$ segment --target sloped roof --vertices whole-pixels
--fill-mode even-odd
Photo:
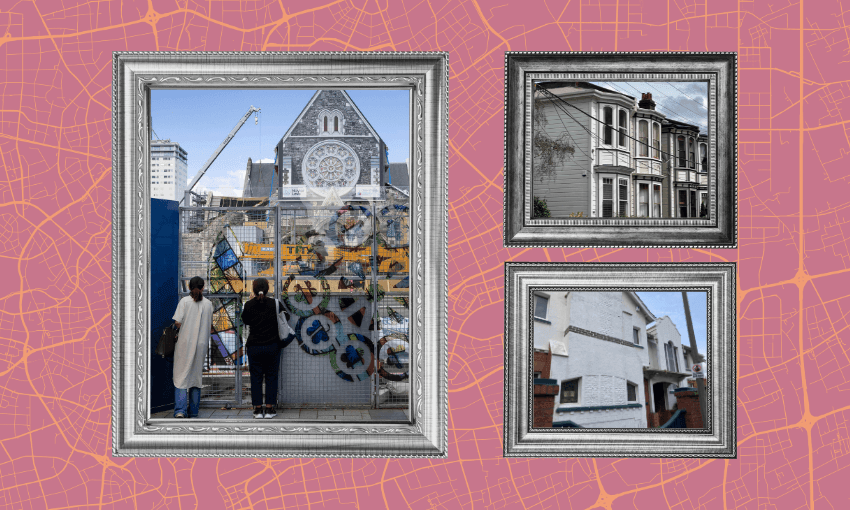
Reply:
[[[409,186],[410,182],[408,167],[406,162],[402,162],[398,163],[389,163],[388,175],[387,182],[397,187],[405,187]]]
[[[267,198],[276,189],[277,181],[274,169],[274,163],[254,163],[250,158],[248,159],[242,197],[263,197]]]
[[[615,90],[606,88],[586,81],[569,81],[562,80],[558,81],[545,81],[537,82],[537,85],[542,88],[552,91],[562,87],[568,87],[593,90],[620,95],[635,100],[635,97]]]

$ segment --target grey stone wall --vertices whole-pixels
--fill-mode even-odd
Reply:
[[[372,135],[342,91],[334,90],[323,90],[294,128],[290,136],[278,149],[282,156],[292,158],[292,185],[305,185],[302,174],[302,161],[309,149],[319,142],[335,140],[345,143],[353,149],[359,158],[361,172],[357,184],[366,185],[371,184],[371,158],[378,157],[382,167],[386,156],[382,154],[381,141]],[[344,136],[320,136],[317,121],[319,112],[325,108],[329,110],[338,110],[343,113],[345,120],[344,127]],[[384,183],[384,172],[380,172],[380,184]],[[329,129],[333,129],[332,120],[329,120]]]

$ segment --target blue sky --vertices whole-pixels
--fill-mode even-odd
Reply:
[[[672,319],[682,337],[681,341],[683,345],[689,345],[689,339],[683,301],[681,292],[638,292],[637,294],[655,316],[659,318],[666,315]],[[707,319],[707,292],[688,292],[688,298],[697,346],[701,354],[707,355],[706,345],[707,333],[706,325]]]
[[[211,190],[217,195],[240,196],[248,156],[254,160],[274,158],[273,149],[313,95],[316,90],[153,90],[151,94],[151,112],[154,137],[178,142],[188,153],[188,182],[192,180],[199,169],[212,154],[251,105],[260,108],[259,124],[255,126],[253,114],[198,183],[194,191]],[[389,148],[390,162],[402,162],[409,157],[409,92],[405,90],[349,90],[349,95]]]
[[[673,120],[689,123],[700,127],[701,132],[707,133],[708,106],[707,91],[708,82],[638,82],[611,81],[607,82],[591,82],[597,85],[629,95],[639,101],[643,92],[651,93],[656,104],[656,110]]]

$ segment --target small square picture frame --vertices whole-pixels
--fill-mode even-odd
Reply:
[[[509,457],[654,457],[735,458],[737,453],[736,430],[736,263],[641,263],[508,263],[505,267],[505,368],[504,456]],[[542,290],[551,294],[575,291],[707,291],[707,351],[705,359],[710,375],[707,379],[705,428],[652,429],[598,428],[535,428],[532,421],[534,405],[534,295]]]

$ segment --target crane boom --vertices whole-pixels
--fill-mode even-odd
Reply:
[[[262,111],[258,108],[256,108],[252,105],[247,112],[246,112],[217,149],[204,164],[198,172],[186,191],[191,191],[203,175],[233,138],[250,116],[253,113]],[[180,200],[181,205],[185,198],[185,194]]]

